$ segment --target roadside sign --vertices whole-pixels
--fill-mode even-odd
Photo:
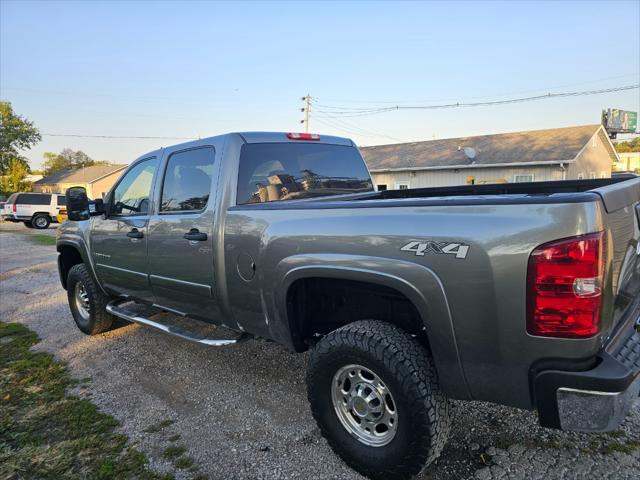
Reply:
[[[602,111],[602,123],[608,133],[612,134],[623,133],[635,133],[637,130],[638,112],[628,111],[610,108]]]

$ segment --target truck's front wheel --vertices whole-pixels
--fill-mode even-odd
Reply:
[[[393,325],[377,321],[360,321],[345,326],[325,336],[316,346],[311,354],[307,376],[308,396],[313,414],[322,432],[334,450],[352,467],[361,473],[375,479],[407,479],[417,474],[439,455],[447,438],[449,427],[448,405],[439,388],[435,370],[426,351],[415,338]]]
[[[111,297],[106,296],[95,283],[84,264],[76,264],[69,271],[67,279],[67,292],[69,305],[75,322],[80,330],[86,334],[91,335],[95,335],[109,330],[115,317],[106,312],[105,308]]]

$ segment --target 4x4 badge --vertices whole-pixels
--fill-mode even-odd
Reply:
[[[432,241],[424,242],[412,241],[402,247],[400,250],[403,251],[413,252],[417,256],[423,256],[427,253],[444,254],[451,254],[455,255],[455,258],[461,259],[465,259],[469,250],[469,245],[459,243],[437,242]]]

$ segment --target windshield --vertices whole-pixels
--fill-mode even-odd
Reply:
[[[238,185],[237,204],[259,203],[283,200],[292,200],[312,197],[372,191],[373,186],[364,162],[356,148],[348,146],[303,143],[299,144],[289,143],[267,143],[265,144],[245,144],[241,149]]]

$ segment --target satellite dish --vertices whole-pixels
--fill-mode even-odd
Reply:
[[[477,153],[475,149],[471,147],[464,147],[464,153],[467,158],[471,160],[472,160],[476,157]]]

